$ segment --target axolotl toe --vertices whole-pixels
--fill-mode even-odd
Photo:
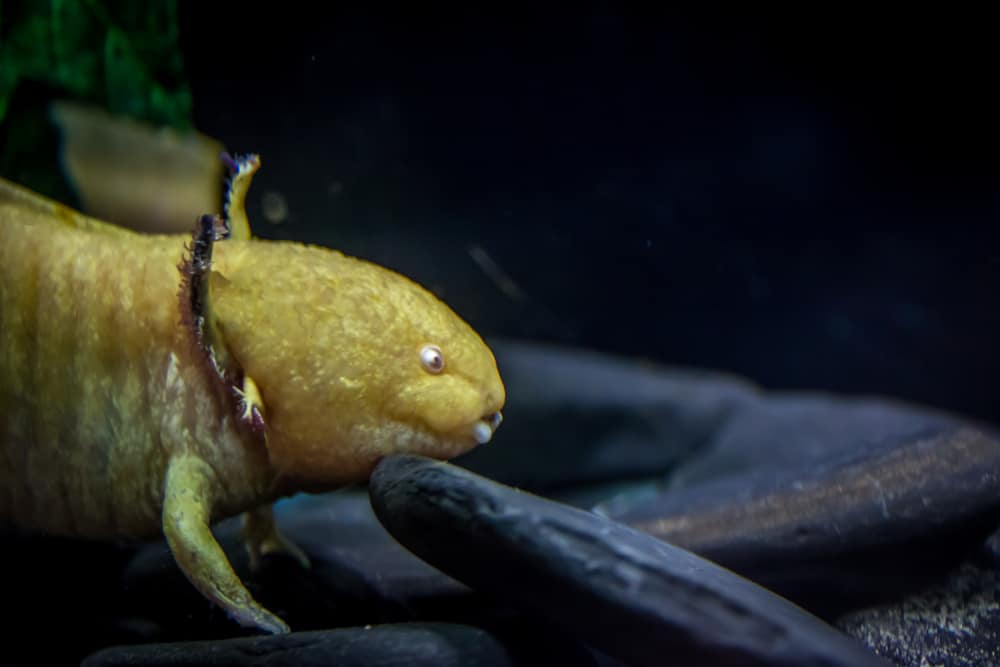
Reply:
[[[269,506],[272,501],[301,491],[318,492],[365,480],[381,456],[405,451],[447,460],[490,440],[500,423],[506,394],[493,354],[481,337],[446,304],[414,281],[383,267],[318,246],[253,239],[244,210],[244,198],[260,158],[228,159],[231,174],[223,215],[201,217],[190,236],[141,234],[89,218],[10,183],[0,180],[0,416],[0,521],[29,530],[94,539],[146,539],[165,536],[178,565],[194,586],[241,624],[268,632],[286,632],[286,623],[252,599],[210,531],[213,522],[242,513],[252,564],[269,550],[284,549],[305,562],[305,555],[279,533]]]

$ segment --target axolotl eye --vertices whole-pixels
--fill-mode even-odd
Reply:
[[[422,347],[420,351],[420,360],[422,365],[428,372],[436,374],[441,372],[444,368],[445,363],[443,355],[439,347],[429,344]]]

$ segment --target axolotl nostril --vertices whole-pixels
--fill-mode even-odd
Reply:
[[[3,180],[0,187],[0,521],[25,529],[95,539],[146,539],[164,535],[179,566],[194,586],[241,624],[269,632],[286,632],[287,624],[253,600],[212,535],[212,523],[245,512],[244,535],[253,565],[268,551],[285,550],[307,563],[304,555],[276,527],[269,503],[300,491],[316,492],[367,479],[377,460],[388,454],[408,451],[446,460],[490,440],[499,426],[506,393],[493,354],[480,336],[441,300],[411,280],[385,268],[322,247],[252,238],[243,203],[259,158],[226,158],[231,173],[223,216],[202,216],[191,235],[145,235],[84,216]]]

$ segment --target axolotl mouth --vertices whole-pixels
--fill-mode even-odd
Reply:
[[[477,444],[481,445],[489,443],[496,432],[503,420],[502,412],[498,411],[484,416],[472,425],[472,435]]]
[[[420,421],[391,420],[383,423],[379,430],[381,431],[380,442],[383,456],[390,453],[414,453],[446,460],[464,453],[490,442],[503,420],[502,412],[497,411],[484,415],[475,421],[445,432],[433,429],[427,423]]]

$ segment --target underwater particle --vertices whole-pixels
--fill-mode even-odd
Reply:
[[[468,252],[473,260],[494,283],[499,290],[514,301],[521,301],[524,297],[524,293],[511,277],[505,273],[486,251],[479,244],[468,246]]]
[[[328,187],[328,193],[332,196],[336,196],[341,194],[344,189],[344,185],[341,181],[337,180],[330,183]]]
[[[839,341],[848,341],[854,339],[857,334],[857,328],[853,320],[846,314],[835,312],[831,312],[826,314],[825,328],[828,336],[833,339]]]
[[[269,222],[276,225],[284,223],[288,217],[288,206],[284,196],[275,191],[267,191],[263,193],[261,200],[262,210],[263,217]]]
[[[901,328],[909,330],[916,330],[928,324],[928,319],[926,310],[919,305],[911,302],[901,302],[893,305],[891,309],[891,316],[894,323]]]

